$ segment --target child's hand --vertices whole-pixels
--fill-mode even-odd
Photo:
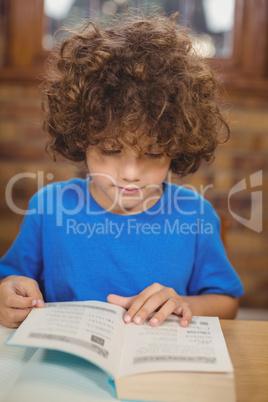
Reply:
[[[137,324],[142,324],[150,314],[159,308],[159,309],[150,320],[150,324],[153,326],[158,326],[172,313],[182,316],[180,323],[181,326],[186,327],[191,321],[193,315],[189,304],[184,301],[182,297],[177,294],[174,289],[165,287],[155,282],[154,284],[144,289],[138,296],[126,297],[110,294],[107,298],[108,302],[122,306],[128,310],[124,317],[124,321],[128,323],[132,321]]]
[[[36,281],[30,278],[21,276],[10,276],[0,281],[0,324],[12,328],[17,328],[30,312],[33,306],[38,307],[45,307],[42,294]]]

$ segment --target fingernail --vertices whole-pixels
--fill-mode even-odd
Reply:
[[[150,322],[155,326],[157,326],[159,323],[157,319],[156,318],[152,318]]]
[[[32,306],[35,306],[37,304],[37,300],[33,299],[35,300],[32,300]]]
[[[39,304],[45,304],[43,300],[40,299],[36,302]]]
[[[187,324],[189,324],[187,320],[184,320],[182,323],[184,327],[185,325],[185,327],[189,325]]]
[[[127,315],[124,317],[124,321],[128,323],[129,321],[130,323],[131,317],[132,316]]]
[[[137,316],[134,318],[134,322],[137,324],[140,324],[141,322],[141,318]]]

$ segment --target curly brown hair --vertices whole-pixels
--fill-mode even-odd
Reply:
[[[193,173],[199,168],[201,161],[212,162],[222,127],[229,138],[229,127],[220,108],[221,86],[205,60],[193,50],[192,41],[186,29],[177,24],[177,13],[169,18],[162,15],[155,15],[148,17],[127,16],[110,27],[91,22],[87,23],[80,32],[74,34],[62,43],[58,51],[52,55],[44,84],[44,129],[49,135],[47,147],[55,157],[59,154],[70,160],[78,162],[86,160],[86,150],[91,146],[97,146],[102,150],[121,149],[125,146],[135,147],[139,154],[157,149],[171,157],[171,169],[174,173],[182,175]]]

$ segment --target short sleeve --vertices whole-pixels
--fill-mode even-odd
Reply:
[[[197,295],[209,293],[222,294],[228,295],[233,297],[237,297],[243,295],[243,287],[238,275],[228,260],[220,235],[220,220],[210,203],[204,199],[204,208],[199,218],[200,222],[200,231],[197,235],[196,240],[196,251],[194,267],[188,286],[188,295]]]
[[[0,279],[4,278],[11,275],[17,275],[26,276],[35,279],[40,284],[42,273],[42,230],[41,226],[42,222],[42,214],[38,213],[38,192],[30,201],[28,210],[24,218],[18,235],[13,244],[0,261]]]

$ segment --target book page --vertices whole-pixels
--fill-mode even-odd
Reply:
[[[119,362],[118,358],[121,349],[125,325],[123,318],[125,311],[122,307],[96,301],[87,301],[83,302],[73,302],[47,303],[46,308],[40,309],[33,309],[27,318],[17,330],[13,336],[6,344],[10,345],[33,346],[60,350],[72,353],[91,361],[110,373],[113,377],[118,368]]]
[[[126,325],[123,347],[118,375],[115,377],[118,378],[132,374],[154,371],[186,371],[225,372],[232,372],[233,370],[231,362],[222,332],[219,321],[217,317],[199,317],[195,316],[187,328],[180,327],[179,316],[171,315],[158,327],[152,327],[147,320],[143,325],[136,325],[133,323]]]

